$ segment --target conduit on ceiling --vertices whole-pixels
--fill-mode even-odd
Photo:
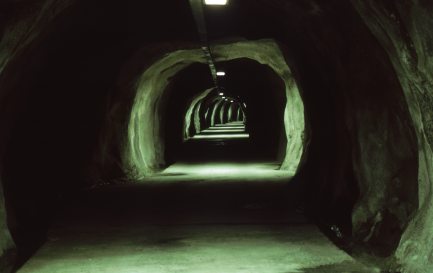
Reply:
[[[215,87],[219,89],[217,77],[217,72],[214,59],[209,44],[207,32],[206,25],[202,0],[189,0],[191,8],[196,24],[202,46],[202,50],[210,70]]]

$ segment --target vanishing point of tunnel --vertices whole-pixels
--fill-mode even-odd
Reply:
[[[414,273],[433,273],[433,1],[429,0],[140,0],[1,0],[0,5],[0,273]]]

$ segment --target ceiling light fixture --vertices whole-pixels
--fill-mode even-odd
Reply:
[[[223,5],[227,5],[228,0],[206,0],[204,1],[206,5],[218,5],[222,6]]]
[[[223,71],[219,71],[215,74],[217,74],[217,76],[224,76],[227,74]]]

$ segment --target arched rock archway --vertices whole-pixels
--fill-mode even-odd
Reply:
[[[163,115],[160,103],[165,89],[171,77],[192,63],[205,63],[201,49],[193,49],[191,50],[179,50],[168,54],[156,62],[143,73],[137,83],[137,93],[132,107],[128,130],[128,146],[124,155],[124,162],[126,169],[131,170],[130,176],[141,177],[159,170],[165,165],[164,156],[164,144],[162,140],[160,124]],[[248,58],[269,66],[282,78],[285,84],[287,103],[284,116],[287,141],[286,155],[281,168],[292,174],[296,173],[303,151],[303,135],[305,126],[303,102],[294,79],[277,43],[272,40],[261,40],[257,41],[242,41],[229,44],[222,44],[216,45],[212,48],[217,62],[243,58]]]

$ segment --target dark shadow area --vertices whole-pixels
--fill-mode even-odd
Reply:
[[[99,225],[117,225],[128,226],[138,223],[145,224],[168,224],[172,225],[183,224],[229,224],[292,223],[306,223],[306,219],[302,215],[295,212],[295,205],[299,200],[295,183],[288,187],[282,178],[278,181],[260,181],[260,174],[256,179],[249,182],[229,175],[215,181],[197,181],[183,174],[170,182],[158,182],[148,183],[144,182],[138,185],[130,185],[103,187],[85,191],[75,195],[69,195],[62,211],[61,218],[71,223],[75,222],[79,225],[83,224],[83,220],[92,222]],[[162,176],[162,181],[169,181],[170,177]],[[76,221],[71,219],[77,217]]]
[[[185,114],[191,102],[193,97],[213,86],[212,78],[209,72],[209,67],[205,64],[193,64],[176,74],[166,89],[164,98],[165,104],[164,132],[165,140],[165,158],[168,165],[178,161],[182,153],[183,138],[184,122]]]
[[[107,97],[116,89],[116,78],[125,59],[141,45],[154,41],[164,40],[168,33],[176,33],[181,37],[196,37],[189,29],[194,28],[188,5],[173,3],[173,9],[166,9],[163,3],[140,3],[136,1],[124,2],[120,5],[103,1],[78,1],[78,3],[65,11],[51,24],[42,33],[31,46],[20,54],[8,68],[8,75],[3,74],[0,80],[2,87],[11,91],[15,95],[6,101],[12,125],[9,129],[5,154],[6,162],[2,169],[2,173],[8,209],[9,226],[18,248],[19,256],[24,261],[38,248],[45,239],[45,233],[49,225],[52,214],[56,212],[58,201],[62,199],[63,193],[87,186],[93,172],[91,165],[100,140],[99,135],[106,118]],[[173,26],[168,18],[182,15],[185,19]],[[159,24],[160,28],[156,29],[152,27],[154,20],[165,19],[166,24]],[[30,7],[20,4],[23,9],[19,11],[22,16],[31,11]],[[153,10],[144,16],[142,12],[148,9]],[[144,37],[136,34],[147,32]]]

